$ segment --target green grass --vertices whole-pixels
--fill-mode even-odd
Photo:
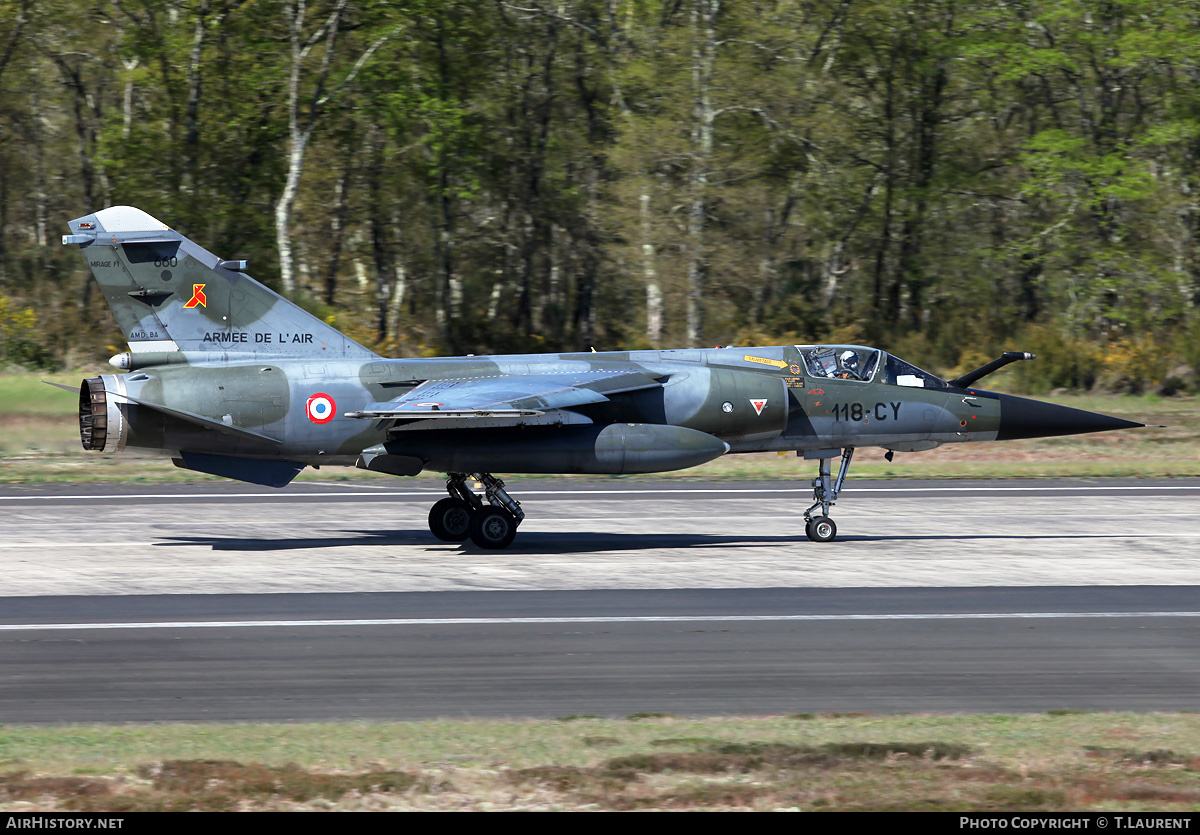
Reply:
[[[1095,714],[1061,711],[1055,715],[937,716],[837,716],[693,719],[683,718],[600,719],[267,725],[145,725],[0,728],[0,809],[144,809],[628,809],[649,808],[1057,810],[1200,810],[1200,716],[1193,714]]]
[[[1044,398],[1051,402],[1153,424],[1164,424],[1165,428],[1151,428],[1068,437],[981,444],[957,444],[922,453],[899,453],[891,463],[883,459],[883,449],[865,448],[855,456],[852,475],[856,478],[1200,477],[1200,402],[1195,398],[1164,398],[1156,396],[1064,395]],[[75,395],[40,383],[43,378],[75,386],[91,372],[46,374],[14,373],[0,375],[0,482],[176,482],[221,481],[213,477],[178,469],[166,460],[128,454],[110,455],[84,452],[79,445]],[[811,480],[816,463],[798,460],[794,454],[763,453],[725,456],[700,467],[645,477],[705,480]],[[313,481],[366,481],[384,484],[396,483],[396,478],[349,468],[306,469],[298,479]],[[440,480],[440,473],[422,473],[420,480]]]

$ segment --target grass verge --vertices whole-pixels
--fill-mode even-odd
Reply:
[[[670,717],[615,719],[568,717],[550,721],[443,721],[301,725],[142,725],[39,728],[0,726],[0,807],[10,811],[90,810],[94,811],[173,810],[603,809],[994,810],[1200,811],[1200,716],[1193,714],[1093,714],[1057,711],[1041,715],[953,716],[794,715],[789,717],[696,719]]]

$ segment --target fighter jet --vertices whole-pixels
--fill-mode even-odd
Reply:
[[[121,372],[85,379],[79,388],[79,423],[83,448],[108,453],[135,449],[169,457],[182,468],[280,489],[307,466],[352,466],[403,477],[429,470],[447,474],[447,497],[432,505],[428,528],[437,539],[500,550],[510,545],[526,513],[493,473],[592,474],[654,473],[689,468],[731,453],[788,451],[819,463],[804,531],[815,542],[834,541],[838,529],[829,514],[845,482],[855,450],[866,446],[913,453],[947,444],[1075,434],[1144,426],[1140,423],[976,388],[975,381],[1011,362],[1034,357],[1013,351],[963,376],[946,381],[880,349],[856,345],[808,345],[399,359],[381,357],[248,276],[246,261],[221,259],[136,207],[115,206],[73,220],[62,244],[79,247],[130,348],[109,361]],[[830,462],[841,457],[836,479]]]

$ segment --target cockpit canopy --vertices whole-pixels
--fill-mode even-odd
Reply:
[[[808,373],[811,377],[840,379],[867,382],[872,380],[882,372],[881,382],[892,385],[928,388],[946,388],[948,384],[936,376],[875,348],[851,345],[823,345],[819,346],[795,346],[803,359]]]
[[[807,367],[808,374],[814,377],[836,378],[863,381],[871,380],[877,369],[881,351],[875,349],[856,346],[842,345],[838,346],[797,346]]]

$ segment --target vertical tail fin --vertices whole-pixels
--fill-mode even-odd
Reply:
[[[369,360],[377,355],[245,274],[245,261],[223,261],[143,211],[118,205],[70,221],[71,235],[63,236],[63,244],[78,244],[133,353],[181,352],[193,359],[319,357]]]

